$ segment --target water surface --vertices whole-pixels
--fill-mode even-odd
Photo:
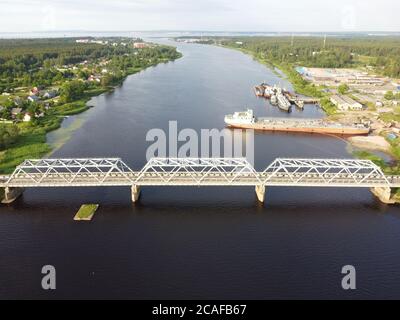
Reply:
[[[400,254],[397,246],[400,241],[400,213],[398,208],[381,205],[366,189],[269,188],[267,192],[265,205],[258,204],[253,188],[144,188],[140,204],[131,204],[129,188],[79,188],[75,189],[28,189],[22,198],[12,205],[0,207],[0,298],[185,298],[261,299],[273,298],[400,298]],[[177,120],[180,129],[224,128],[223,118],[225,114],[251,107],[257,116],[320,117],[324,114],[317,108],[308,105],[303,113],[295,109],[291,115],[285,114],[254,95],[253,86],[263,81],[291,86],[266,67],[240,52],[210,46],[178,44],[185,57],[177,61],[157,66],[130,77],[114,92],[94,98],[90,103],[94,108],[65,122],[62,131],[51,133],[48,140],[59,147],[53,157],[120,157],[133,168],[140,169],[146,162],[145,155],[148,144],[145,140],[146,132],[153,128],[168,129],[168,121]],[[255,166],[262,170],[277,157],[312,157],[335,158],[349,157],[344,141],[333,137],[318,135],[299,135],[275,133],[256,133]],[[341,289],[341,268],[350,263],[358,270],[358,290],[350,293]],[[53,264],[57,270],[57,290],[51,294],[41,290],[41,266]],[[76,223],[72,218],[82,203],[99,203],[101,207],[91,223]]]

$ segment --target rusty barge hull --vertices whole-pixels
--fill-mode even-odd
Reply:
[[[323,127],[299,127],[283,126],[279,126],[259,124],[231,124],[227,126],[233,128],[248,129],[252,129],[261,131],[280,132],[308,133],[330,134],[337,135],[347,135],[351,136],[358,135],[368,135],[370,131],[369,129],[347,128]]]

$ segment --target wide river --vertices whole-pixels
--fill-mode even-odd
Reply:
[[[129,188],[84,188],[80,189],[29,189],[15,204],[0,207],[0,298],[104,298],[163,299],[167,298],[252,299],[281,298],[400,298],[400,208],[381,205],[368,190],[350,189],[274,188],[267,190],[265,206],[258,203],[253,188],[144,188],[140,202],[132,205]],[[146,133],[153,128],[168,128],[168,120],[177,120],[180,129],[224,128],[224,114],[252,107],[258,116],[322,117],[321,111],[310,105],[303,111],[286,115],[253,95],[252,86],[263,81],[291,86],[270,70],[242,53],[218,47],[179,43],[178,48],[184,55],[182,59],[154,67],[130,77],[114,92],[94,98],[90,103],[94,107],[87,112],[66,120],[61,129],[49,135],[49,141],[58,147],[53,157],[120,157],[133,168],[139,169],[146,163]],[[255,139],[255,166],[261,170],[278,157],[309,157],[340,158],[351,157],[343,140],[327,136],[257,133]],[[57,291],[47,293],[41,289],[41,268],[45,265],[55,265],[57,272]],[[74,215],[82,203],[100,203],[100,209],[91,223],[73,222]],[[342,269],[347,264],[357,268],[357,290],[349,292],[341,289]]]

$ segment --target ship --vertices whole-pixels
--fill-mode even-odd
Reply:
[[[352,125],[344,125],[340,123],[328,121],[323,119],[313,119],[291,118],[256,118],[254,115],[253,110],[249,109],[247,111],[241,112],[235,112],[234,114],[225,116],[225,122],[229,127],[236,128],[250,129],[267,131],[284,132],[313,133],[318,133],[340,135],[366,135],[370,133],[370,128],[364,124],[356,123]]]
[[[275,94],[271,96],[271,104],[275,106],[275,105],[279,105],[278,104],[277,96]]]
[[[291,108],[291,103],[289,101],[282,92],[278,92],[277,96],[278,106],[281,110],[288,112],[290,112]]]
[[[304,101],[298,100],[297,101],[296,99],[295,104],[299,109],[303,110],[304,108]]]

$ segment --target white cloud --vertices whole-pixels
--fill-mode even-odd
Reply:
[[[327,0],[323,1],[313,0],[285,0],[279,1],[271,0],[90,0],[0,0],[0,32],[9,32],[57,30],[119,30],[178,30],[279,31],[330,31],[353,30],[400,31],[400,20],[396,18],[400,8],[400,2],[396,0]]]

